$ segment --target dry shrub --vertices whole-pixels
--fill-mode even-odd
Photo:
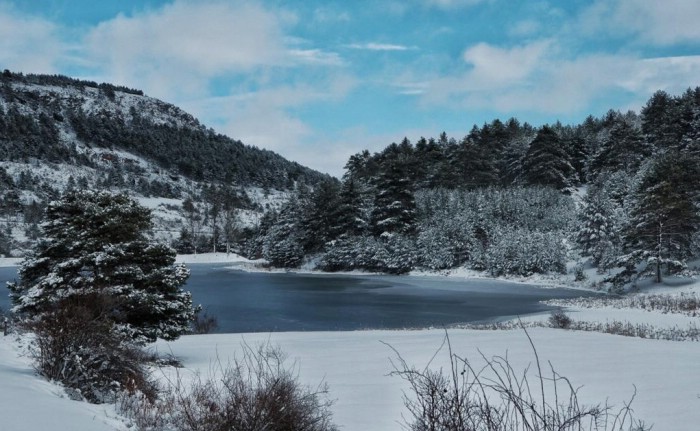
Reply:
[[[218,320],[215,316],[211,315],[206,311],[198,310],[195,315],[194,319],[191,326],[191,332],[195,334],[208,334],[216,331],[219,327]]]
[[[408,417],[404,417],[405,428],[412,431],[575,431],[587,430],[600,431],[641,431],[650,429],[634,418],[630,406],[635,396],[620,409],[616,411],[606,403],[593,406],[586,406],[579,403],[578,392],[567,378],[559,375],[549,363],[549,378],[543,374],[540,361],[529,334],[525,331],[532,347],[538,374],[534,382],[528,380],[528,368],[521,375],[513,369],[507,357],[497,356],[489,359],[482,355],[485,365],[476,370],[470,361],[453,353],[447,334],[438,352],[447,345],[451,364],[447,370],[418,369],[408,365],[398,352],[394,349],[397,359],[392,361],[396,375],[408,382],[410,389],[404,395],[404,404],[408,412]]]
[[[572,325],[572,320],[562,309],[558,309],[553,311],[550,315],[548,319],[549,326],[553,328],[567,329]]]
[[[3,334],[3,336],[6,336],[13,332],[14,328],[14,320],[12,315],[9,311],[5,311],[1,306],[0,308],[0,330]]]
[[[250,431],[329,431],[337,429],[331,420],[331,402],[327,397],[328,391],[325,383],[314,389],[300,384],[294,371],[286,366],[282,351],[267,344],[254,348],[244,344],[242,356],[225,366],[218,360],[207,380],[199,376],[187,385],[179,373],[161,393],[160,398],[154,402],[142,398],[128,397],[121,400],[119,407],[123,414],[130,417],[135,428],[140,430],[215,431],[243,430]]]
[[[35,333],[30,351],[38,373],[50,380],[59,382],[69,389],[72,397],[83,398],[92,403],[111,402],[122,391],[143,393],[150,398],[155,397],[155,387],[150,381],[144,365],[147,359],[141,350],[123,335],[114,329],[111,320],[106,317],[106,310],[110,310],[110,302],[106,296],[97,294],[74,296],[59,302],[53,309],[34,320],[30,320],[23,323],[24,328]]]

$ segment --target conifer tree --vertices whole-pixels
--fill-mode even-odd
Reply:
[[[692,238],[700,228],[699,198],[700,188],[697,179],[700,175],[700,165],[696,159],[674,152],[669,152],[659,157],[643,178],[636,192],[636,201],[632,210],[630,224],[625,236],[627,254],[620,259],[629,268],[632,262],[647,261],[647,271],[654,269],[657,283],[662,281],[661,265],[666,265],[668,272],[683,267],[691,252]]]
[[[376,191],[373,210],[371,216],[373,234],[378,237],[389,236],[396,233],[405,234],[411,234],[415,231],[416,207],[412,182],[406,169],[400,162],[392,160],[385,163],[375,185]]]
[[[39,320],[61,308],[64,303],[77,304],[92,310],[101,321],[109,321],[118,333],[137,342],[150,342],[160,338],[172,340],[187,331],[195,313],[192,305],[191,294],[181,289],[189,275],[189,270],[181,265],[175,265],[175,251],[167,246],[152,242],[148,235],[151,227],[150,211],[140,205],[125,194],[112,195],[105,192],[78,191],[66,194],[60,201],[52,202],[47,209],[47,222],[42,226],[44,238],[24,261],[19,271],[20,281],[9,285],[15,312],[25,315],[30,319]],[[97,310],[97,302],[108,306]]]
[[[601,269],[606,269],[608,262],[614,253],[615,246],[618,242],[618,235],[616,231],[614,210],[615,204],[600,187],[591,187],[584,199],[584,207],[580,215],[581,224],[576,239],[584,254],[589,255],[593,258],[593,263]]]
[[[336,210],[333,215],[333,220],[331,228],[331,237],[335,239],[344,236],[354,236],[359,235],[365,232],[368,224],[367,220],[365,204],[361,193],[354,179],[348,176],[341,185]]]
[[[532,141],[523,161],[523,170],[524,178],[529,185],[536,185],[549,186],[558,189],[566,189],[572,185],[572,178],[575,174],[575,170],[571,164],[569,157],[563,144],[560,138],[554,129],[548,126],[543,126],[538,132],[534,140]]]
[[[636,172],[644,161],[652,154],[652,149],[643,136],[640,130],[620,117],[615,124],[611,127],[607,136],[603,141],[599,150],[592,159],[590,169],[591,173],[596,175],[604,170]]]

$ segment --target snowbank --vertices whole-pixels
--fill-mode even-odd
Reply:
[[[176,263],[194,264],[205,263],[244,263],[253,262],[248,259],[237,254],[233,253],[199,253],[197,254],[178,254],[176,258]]]
[[[19,347],[12,336],[3,337],[0,331],[0,428],[4,431],[39,431],[43,430],[92,431],[126,430],[126,426],[116,414],[112,405],[95,405],[70,400],[65,394],[62,388],[35,375],[28,358],[20,355]]]
[[[0,267],[7,267],[18,266],[23,259],[24,258],[6,258],[0,257]]]

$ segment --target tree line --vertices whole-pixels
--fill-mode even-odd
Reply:
[[[675,96],[660,91],[654,94],[639,113],[610,111],[600,119],[590,116],[580,125],[551,124],[535,127],[512,118],[476,126],[459,141],[442,133],[436,138],[421,138],[414,143],[405,139],[373,154],[366,150],[349,157],[341,183],[325,181],[310,189],[301,185],[282,209],[269,213],[247,245],[248,254],[265,258],[274,266],[294,267],[306,262],[324,270],[364,269],[400,273],[416,268],[444,269],[460,266],[489,271],[494,275],[565,271],[566,260],[579,255],[609,275],[609,280],[619,285],[649,273],[657,278],[684,270],[689,259],[699,253],[700,151],[700,87]]]

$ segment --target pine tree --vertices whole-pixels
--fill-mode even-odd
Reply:
[[[607,262],[614,253],[615,246],[618,241],[618,235],[616,231],[614,210],[615,206],[614,202],[609,198],[605,192],[598,187],[591,187],[584,199],[584,207],[580,215],[580,220],[581,224],[576,239],[584,254],[589,255],[593,258],[593,263],[601,269],[606,269],[608,262]]]
[[[543,126],[538,132],[535,138],[532,142],[523,161],[523,170],[524,178],[529,185],[539,185],[553,187],[560,190],[568,188],[572,185],[572,179],[575,175],[575,170],[571,164],[569,157],[560,138],[554,129],[548,126]]]
[[[654,146],[657,150],[664,150],[675,147],[679,144],[680,135],[679,122],[680,114],[677,100],[664,91],[657,91],[649,100],[641,112],[642,118],[642,130],[648,142]]]
[[[499,180],[499,174],[496,164],[495,152],[492,143],[487,143],[480,132],[475,127],[470,134],[461,141],[453,156],[452,162],[454,166],[454,171],[457,176],[457,187],[468,189],[486,187],[498,184]]]
[[[164,245],[151,242],[148,235],[151,227],[150,211],[124,194],[112,195],[105,192],[77,191],[65,195],[62,200],[51,203],[47,209],[47,222],[42,226],[44,238],[23,263],[19,271],[20,281],[9,285],[15,311],[37,321],[61,308],[64,303],[79,304],[90,309],[92,299],[99,298],[109,305],[108,309],[94,310],[102,320],[106,319],[113,323],[115,331],[137,342],[150,342],[160,338],[172,340],[187,331],[195,313],[192,305],[191,294],[181,289],[189,275],[189,270],[182,266],[174,265],[176,251]]]
[[[354,179],[347,177],[341,185],[336,208],[332,216],[332,225],[330,230],[331,238],[336,239],[340,237],[355,236],[364,233],[367,229],[368,225],[366,211],[366,206],[361,193]]]
[[[691,255],[692,238],[700,229],[700,219],[699,206],[700,186],[697,180],[700,175],[700,164],[698,160],[675,152],[670,152],[661,156],[651,167],[642,180],[636,192],[636,201],[632,210],[630,224],[625,236],[627,254],[620,259],[629,268],[633,262],[647,261],[647,270],[654,270],[657,283],[662,281],[661,266],[666,265],[668,272],[684,266],[686,259]]]
[[[640,130],[620,117],[610,129],[607,136],[603,141],[599,150],[592,159],[589,170],[592,174],[596,175],[605,170],[617,171],[622,170],[633,173],[637,171],[641,165],[652,153],[652,149],[643,136]]]
[[[325,181],[318,184],[309,197],[309,208],[308,213],[302,222],[304,226],[305,238],[304,251],[311,252],[317,251],[333,238],[333,223],[339,204],[339,186],[337,181]]]
[[[413,192],[412,182],[406,169],[397,161],[392,160],[384,164],[375,185],[376,191],[373,210],[371,216],[372,227],[374,235],[378,237],[390,236],[396,233],[403,234],[411,234],[415,231],[416,211],[415,198]]]
[[[306,197],[298,192],[280,209],[273,222],[262,238],[262,255],[272,266],[286,268],[298,267],[302,262],[304,255],[304,245],[308,240],[308,234],[304,229],[303,223],[305,216]]]

